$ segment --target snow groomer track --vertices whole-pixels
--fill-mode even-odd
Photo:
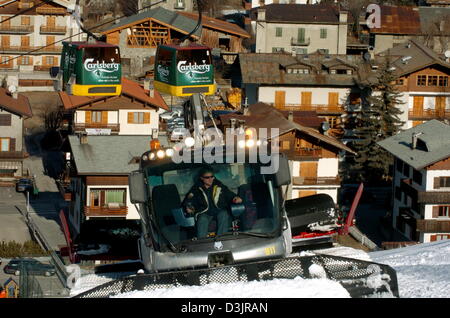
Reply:
[[[294,279],[298,277],[309,279],[327,279],[338,282],[346,289],[350,296],[355,298],[366,297],[399,297],[396,272],[389,266],[376,263],[336,256],[322,255],[314,255],[273,260],[227,266],[215,268],[201,269],[132,276],[109,282],[74,297],[77,298],[105,298],[134,291],[147,291],[185,286],[202,286],[212,283],[219,283],[223,284],[239,282],[262,281],[277,279]]]

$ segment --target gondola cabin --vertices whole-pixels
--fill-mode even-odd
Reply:
[[[118,46],[102,42],[88,43],[90,42],[63,42],[63,49],[60,68],[61,89],[65,90],[69,95],[84,96],[112,96],[121,94],[122,87],[121,83],[122,73],[120,51]]]
[[[207,95],[211,95],[215,93],[216,87],[214,81],[214,68],[213,68],[211,51],[208,47],[199,45],[180,46],[172,45],[162,45],[158,47],[155,62],[155,76],[154,87],[160,92],[169,94],[173,96],[189,96],[195,93],[201,93]]]

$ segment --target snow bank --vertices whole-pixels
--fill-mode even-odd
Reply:
[[[186,294],[191,298],[293,298],[350,298],[349,294],[339,283],[324,279],[303,279],[298,277],[292,280],[281,279],[269,281],[253,282],[243,282],[228,284],[220,284],[216,283],[203,286],[197,286],[181,287],[151,291],[135,291],[115,296],[112,298],[186,298]]]
[[[398,280],[400,296],[410,298],[446,298],[450,296],[449,292],[450,286],[450,240],[421,244],[404,248],[377,252],[370,253],[369,255],[374,262],[390,265],[396,270]]]

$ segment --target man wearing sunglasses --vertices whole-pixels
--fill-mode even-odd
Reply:
[[[242,203],[242,199],[230,190],[221,182],[215,178],[213,169],[209,168],[204,168],[200,171],[199,180],[189,191],[183,203],[187,213],[193,214],[196,220],[196,224],[197,238],[203,238],[207,237],[210,223],[215,219],[217,223],[217,236],[229,231],[231,226],[231,216],[228,211],[231,203],[238,204]]]

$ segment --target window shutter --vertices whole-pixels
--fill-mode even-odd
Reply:
[[[128,112],[128,124],[133,124],[134,122],[134,113],[132,112]]]
[[[439,189],[440,187],[440,177],[435,177],[434,180],[434,189]]]
[[[106,111],[102,111],[101,115],[102,119],[101,117],[101,122],[102,124],[107,125],[108,123],[108,112]]]
[[[86,124],[90,124],[92,121],[92,112],[90,111],[85,111],[85,122]]]
[[[438,218],[439,214],[439,206],[433,206],[432,211],[432,217],[434,218]]]
[[[146,113],[148,112],[144,113],[144,124],[150,124],[150,113]]]
[[[10,151],[14,152],[15,150],[16,152],[16,139],[14,138],[10,138]]]

